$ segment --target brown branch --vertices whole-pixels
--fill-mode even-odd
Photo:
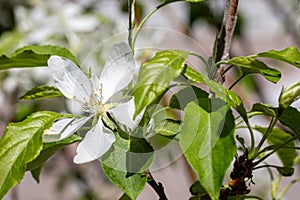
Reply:
[[[221,28],[220,33],[217,39],[216,54],[215,63],[219,62],[220,61],[225,61],[229,59],[229,53],[231,45],[231,43],[234,31],[237,19],[237,11],[239,0],[227,0],[226,2],[226,6],[223,18],[223,22]],[[215,80],[219,78],[224,70],[225,66],[221,65],[218,69],[215,78]]]
[[[154,179],[152,175],[148,170],[146,173],[148,181],[147,182],[155,191],[158,195],[159,196],[159,200],[168,200],[166,195],[164,191],[164,187],[163,187],[162,183],[158,182],[158,184]]]

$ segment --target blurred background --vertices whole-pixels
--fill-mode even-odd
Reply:
[[[63,46],[71,50],[77,57],[79,61],[86,70],[90,67],[101,69],[111,45],[119,41],[127,41],[128,17],[127,0],[0,0],[0,54],[9,54],[18,48],[27,45],[44,45],[49,44]],[[163,8],[153,15],[145,25],[137,41],[137,58],[138,63],[150,58],[154,51],[167,48],[176,49],[182,49],[197,52],[207,59],[211,54],[215,37],[221,25],[225,0],[210,0],[195,4],[183,2],[176,2]],[[76,144],[63,149],[52,157],[46,164],[42,172],[38,185],[28,172],[22,182],[5,196],[3,200],[52,200],[56,199],[71,200],[114,200],[122,196],[122,192],[107,179],[101,170],[100,164],[96,161],[88,164],[78,165],[73,164],[73,160]],[[231,56],[248,55],[272,49],[280,50],[290,46],[300,47],[300,5],[299,0],[240,0],[238,20],[231,51]],[[8,123],[21,121],[29,114],[38,110],[51,110],[59,112],[68,112],[68,103],[62,98],[34,101],[20,101],[19,98],[28,90],[36,86],[51,83],[47,69],[42,67],[33,69],[15,69],[0,72],[0,136]],[[247,109],[251,108],[252,103],[258,101],[276,106],[278,97],[282,86],[287,86],[299,80],[300,76],[299,70],[279,62],[265,60],[270,66],[278,68],[282,71],[282,79],[276,85],[268,82],[259,77],[253,76],[243,80],[239,86],[234,89],[246,103]],[[177,156],[170,164],[154,171],[153,175],[156,180],[163,183],[166,193],[170,200],[177,199],[188,199],[190,195],[188,188],[195,180],[195,176],[183,157]],[[270,200],[270,179],[265,170],[258,170],[254,178],[254,187],[255,193],[262,195],[263,199]],[[161,2],[157,0],[137,0],[136,17],[138,22]],[[144,190],[138,199],[155,200],[157,196],[147,184]],[[300,195],[299,184],[295,184],[288,192],[285,199],[296,199]],[[227,77],[225,85],[231,85],[238,76],[239,71],[232,71]],[[191,58],[190,62],[202,72],[205,67]],[[282,187],[290,179],[283,180]],[[299,109],[300,103],[293,105]],[[278,162],[275,157],[273,162]]]

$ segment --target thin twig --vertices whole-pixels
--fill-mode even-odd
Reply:
[[[158,184],[154,179],[152,175],[149,171],[145,172],[147,173],[147,177],[148,181],[147,183],[153,188],[158,195],[159,196],[159,200],[168,200],[166,195],[164,191],[164,187],[163,187],[162,183],[158,182]]]
[[[216,63],[220,61],[225,61],[229,59],[229,53],[231,45],[231,43],[237,19],[237,9],[239,1],[240,0],[227,0],[226,2],[226,6],[223,18],[223,22],[222,24],[220,33],[217,40],[217,46],[215,62]],[[225,66],[221,64],[218,68],[215,78],[216,80],[221,75],[224,70]]]

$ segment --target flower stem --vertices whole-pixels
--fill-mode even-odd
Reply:
[[[300,181],[300,177],[296,179],[295,179],[287,184],[282,190],[278,196],[278,200],[281,200],[289,188],[296,183]]]
[[[248,129],[250,133],[251,141],[250,153],[248,154],[252,155],[253,152],[255,147],[255,139],[253,131],[249,122],[249,120],[248,120],[245,122]]]
[[[286,141],[285,142],[274,149],[272,150],[274,151],[272,151],[266,155],[262,157],[262,158],[255,162],[253,166],[256,166],[270,156],[283,147],[292,141],[298,138],[298,135],[295,136]]]
[[[272,131],[278,120],[277,117],[275,120],[273,117],[268,128],[264,134],[263,135],[263,136],[255,150],[254,155],[253,153],[253,158],[255,158],[258,154],[258,153],[260,150],[265,141],[269,135]]]

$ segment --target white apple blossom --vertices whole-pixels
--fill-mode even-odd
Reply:
[[[48,62],[48,67],[53,78],[56,87],[62,92],[64,96],[73,101],[78,102],[82,105],[83,111],[89,114],[88,116],[79,118],[69,118],[58,120],[49,130],[45,131],[44,138],[45,142],[55,141],[63,139],[69,136],[81,128],[88,120],[93,119],[92,127],[86,134],[82,142],[80,142],[77,148],[77,154],[74,159],[74,163],[85,163],[100,158],[106,152],[107,152],[115,140],[115,136],[112,130],[104,126],[102,119],[107,123],[108,118],[107,113],[111,114],[116,120],[130,129],[134,129],[136,127],[140,117],[135,120],[131,119],[135,110],[133,97],[130,101],[124,103],[113,102],[111,97],[122,90],[132,81],[135,70],[135,62],[130,47],[124,43],[119,43],[113,46],[109,59],[107,60],[99,78],[94,75],[91,81],[72,61],[56,56],[51,56]]]

